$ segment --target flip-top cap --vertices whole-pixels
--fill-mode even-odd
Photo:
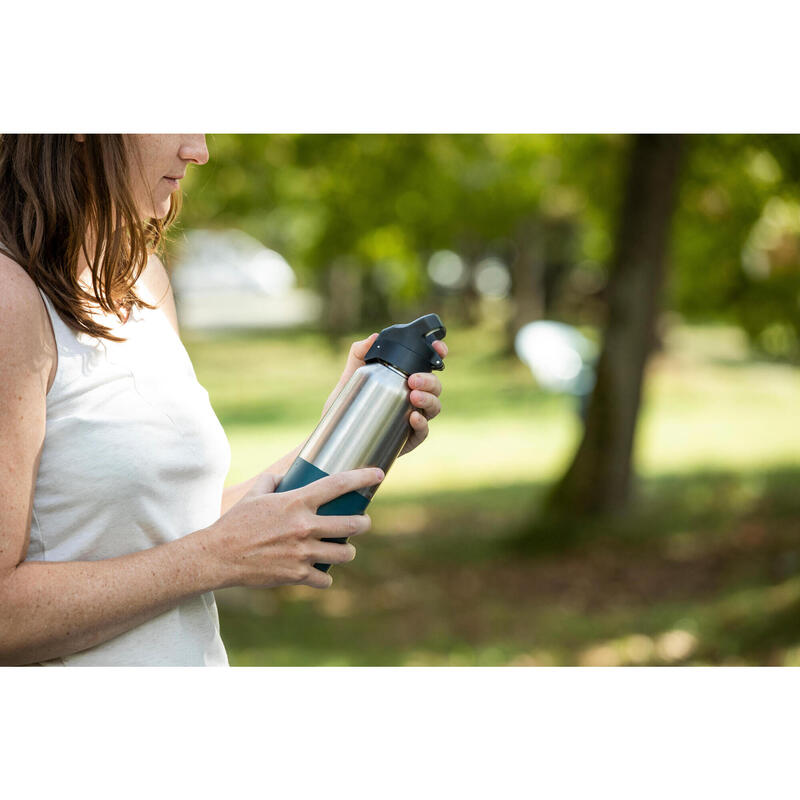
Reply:
[[[445,339],[446,329],[437,314],[428,314],[409,323],[390,326],[382,330],[365,356],[365,363],[382,361],[409,375],[420,372],[427,372],[444,369],[444,362],[432,346],[433,341]]]

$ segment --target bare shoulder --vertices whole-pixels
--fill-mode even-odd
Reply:
[[[50,376],[54,373],[57,354],[52,328],[47,311],[35,283],[20,265],[4,254],[0,252],[0,377],[7,370],[14,369],[26,364],[37,372]]]
[[[148,259],[147,265],[137,283],[137,290],[142,298],[161,309],[177,333],[179,333],[176,308],[168,273],[163,263],[157,255],[151,254]]]
[[[0,570],[6,571],[13,568],[24,559],[27,552],[35,481],[46,431],[46,420],[48,380],[57,358],[48,313],[33,281],[19,265],[5,255],[0,254],[0,443],[0,474],[14,478],[0,482]]]
[[[38,296],[38,291],[33,281],[27,273],[20,265],[4,252],[0,249],[0,285],[5,290],[0,295],[0,300],[4,298],[7,293],[14,292],[23,297],[33,298],[34,296]]]

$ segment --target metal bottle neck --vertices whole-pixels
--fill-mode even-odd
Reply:
[[[377,363],[379,363],[383,366],[387,368],[400,375],[406,379],[409,377],[409,374],[404,372],[398,368],[384,361],[379,359]]]

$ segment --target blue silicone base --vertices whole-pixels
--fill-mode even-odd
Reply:
[[[328,474],[298,456],[276,488],[275,492],[286,492],[307,485],[328,475]],[[352,491],[332,500],[318,508],[317,515],[332,516],[363,514],[370,501],[358,492]],[[322,541],[345,543],[347,538],[323,538]],[[330,564],[315,563],[314,567],[322,571],[328,571]]]

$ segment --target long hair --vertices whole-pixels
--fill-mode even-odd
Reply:
[[[124,341],[92,317],[92,308],[97,305],[106,313],[130,312],[132,307],[155,308],[137,295],[133,287],[179,209],[180,194],[172,193],[169,212],[164,219],[141,219],[133,198],[130,167],[139,166],[138,151],[128,136],[121,134],[87,134],[82,142],[70,134],[1,134],[0,139],[0,241],[51,301],[65,322],[79,332],[114,341]],[[91,268],[93,296],[78,283],[78,266],[81,253]]]

